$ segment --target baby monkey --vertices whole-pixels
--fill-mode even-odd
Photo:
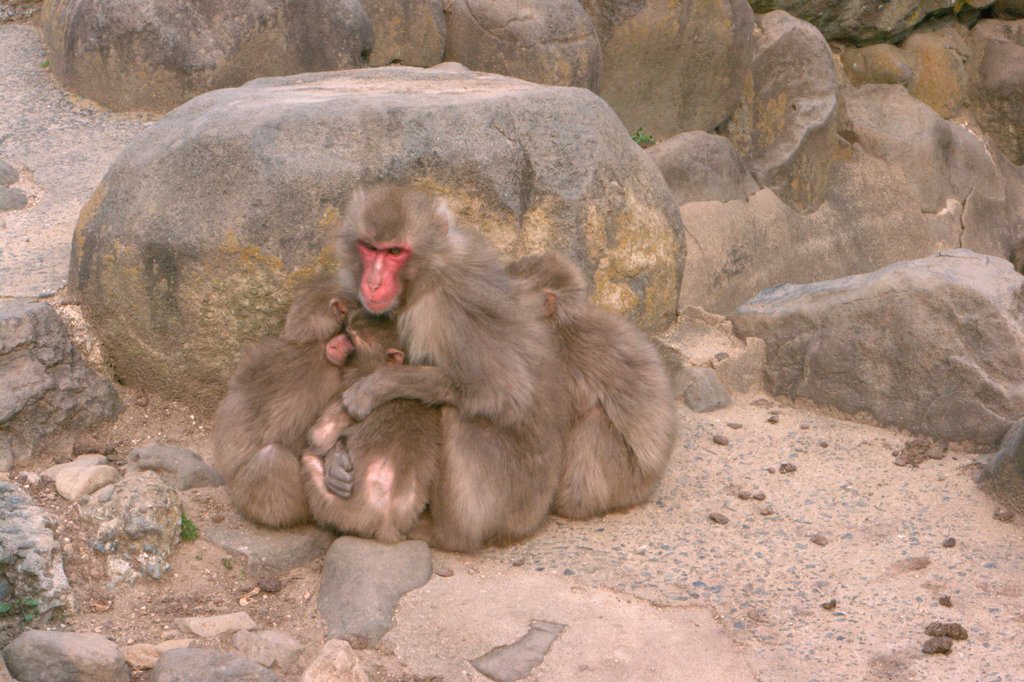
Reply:
[[[309,432],[309,447],[302,459],[302,479],[307,501],[313,517],[318,523],[341,532],[393,542],[404,539],[415,526],[426,505],[436,475],[441,445],[440,409],[415,400],[401,399],[384,402],[360,422],[354,423],[345,411],[339,393],[337,399],[331,402]],[[345,372],[346,386],[382,367],[403,364],[405,358],[394,322],[357,310],[347,316],[346,332],[354,347]]]

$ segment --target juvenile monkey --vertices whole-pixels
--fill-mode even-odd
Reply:
[[[440,410],[415,400],[394,400],[380,405],[361,422],[352,424],[339,400],[331,403],[310,431],[310,448],[302,459],[302,479],[312,516],[320,524],[342,532],[394,542],[404,539],[416,524],[425,507],[436,473],[441,444]],[[400,349],[397,331],[391,321],[358,310],[348,316],[347,334],[355,347],[346,371],[346,383],[368,376],[378,368],[403,364],[404,354]]]
[[[213,431],[215,466],[224,478],[232,502],[247,519],[271,527],[289,526],[309,520],[309,510],[302,489],[299,458],[305,444],[307,431],[327,404],[344,386],[342,369],[352,350],[351,342],[342,331],[346,311],[358,306],[340,297],[340,284],[335,274],[315,279],[297,288],[281,337],[260,341],[247,352],[229,382],[228,392],[216,411]]]
[[[470,552],[490,543],[508,542],[530,534],[543,522],[551,506],[560,475],[569,420],[565,382],[552,326],[544,319],[542,295],[524,282],[509,275],[496,251],[478,234],[460,229],[443,201],[411,188],[379,186],[353,193],[337,234],[336,249],[348,291],[369,313],[394,318],[412,366],[387,366],[356,382],[342,395],[346,412],[359,420],[390,399],[407,398],[442,407],[442,445],[438,474],[429,499],[432,522],[428,541],[435,547]]]
[[[609,511],[626,508],[646,501],[664,474],[676,437],[674,400],[670,380],[659,353],[647,336],[622,316],[588,303],[586,282],[579,268],[554,252],[523,258],[509,265],[509,271],[544,293],[544,308],[559,337],[561,358],[568,370],[573,423],[570,428],[564,469],[553,506],[554,513],[571,518],[585,518]]]

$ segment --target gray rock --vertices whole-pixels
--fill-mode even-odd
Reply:
[[[961,249],[914,261],[895,264],[872,273],[801,286],[787,285],[764,291],[730,315],[738,333],[763,338],[767,345],[769,391],[795,398],[806,398],[853,415],[865,413],[879,422],[945,441],[969,441],[981,446],[994,446],[1024,410],[1024,326],[1019,302],[1024,294],[1024,278],[1004,259],[983,256]]]
[[[0,455],[7,450],[11,465],[23,462],[52,444],[54,440],[70,438],[74,433],[114,419],[123,409],[120,399],[110,383],[80,361],[56,312],[44,302],[21,299],[0,301],[0,386],[5,387],[0,393]]]
[[[40,20],[51,72],[67,89],[116,110],[137,109],[163,112],[207,90],[239,85],[256,77],[350,68],[363,65],[374,41],[369,17],[358,0],[318,0],[296,3],[285,0],[244,0],[225,6],[181,0],[167,0],[156,6],[146,0],[124,0],[114,3],[103,0],[57,0],[45,4]]]
[[[601,53],[595,30],[588,15],[576,0],[529,0],[512,3],[501,0],[449,0],[445,5],[447,36],[445,59],[460,62],[471,70],[498,73],[538,83],[583,87],[595,89],[600,79]]]
[[[272,630],[256,632],[243,630],[236,633],[232,639],[233,645],[240,653],[268,668],[275,667],[286,673],[291,670],[303,648],[302,644],[288,633]]]
[[[747,198],[759,189],[736,150],[727,138],[699,131],[678,134],[647,149],[647,153],[662,174],[676,203],[682,204],[694,201],[727,201]]]
[[[657,0],[622,2],[618,0],[583,0],[582,4],[590,15],[597,30],[602,52],[602,78],[598,93],[611,105],[631,132],[640,127],[660,140],[685,131],[714,129],[729,117],[740,101],[745,81],[750,73],[753,15],[746,0],[685,0],[670,3]]]
[[[152,670],[149,679],[154,682],[281,682],[282,678],[277,674],[253,661],[233,653],[215,650],[189,647],[174,650],[163,653]]]
[[[180,541],[182,506],[179,494],[161,480],[156,473],[145,471],[102,489],[80,503],[79,514],[99,522],[96,536],[92,541],[93,549],[108,556],[108,566],[123,579],[131,578],[115,568],[126,565],[155,579],[160,579],[169,565],[167,560],[174,548]]]
[[[212,616],[179,618],[175,620],[175,626],[183,632],[204,638],[215,637],[223,634],[256,629],[257,625],[246,612],[232,612],[234,613],[216,615]]]
[[[87,467],[108,464],[109,462],[106,456],[101,454],[83,454],[70,461],[48,467],[41,472],[41,476],[54,480],[59,472],[66,469],[78,467]]]
[[[8,187],[18,181],[19,175],[18,171],[10,164],[6,161],[0,160],[0,186]]]
[[[680,383],[682,390],[681,394],[688,407],[695,412],[704,413],[713,411],[728,406],[731,401],[729,393],[722,384],[714,370],[706,367],[689,367],[684,369]]]
[[[971,31],[968,40],[971,54],[967,64],[968,74],[968,92],[971,112],[997,148],[1015,164],[1024,164],[1024,137],[1020,134],[1024,126],[1024,20],[1010,21],[987,20],[979,22]]]
[[[317,657],[302,674],[302,682],[368,682],[368,678],[350,644],[345,640],[329,639],[323,646]]]
[[[419,541],[406,541],[391,545],[353,537],[340,537],[332,545],[325,558],[317,606],[328,628],[327,636],[332,639],[344,639],[357,649],[375,647],[391,627],[395,609],[400,598],[406,593],[426,584],[432,576],[432,565],[430,551],[426,543]]]
[[[28,598],[38,600],[36,622],[45,624],[55,617],[59,618],[73,610],[74,602],[70,586],[64,571],[60,546],[51,529],[52,523],[43,510],[34,504],[30,496],[15,484],[0,481],[0,601],[18,601]]]
[[[19,210],[25,208],[28,202],[27,196],[21,189],[12,187],[0,187],[0,212],[4,211]]]
[[[841,57],[845,75],[854,86],[869,84],[894,84],[906,86],[914,76],[914,68],[907,54],[895,45],[885,43],[870,45],[860,48],[850,48],[842,50]]]
[[[232,524],[220,524],[202,528],[203,539],[232,554],[244,556],[246,560],[246,569],[249,574],[259,577],[274,577],[322,557],[335,538],[334,533],[312,526],[305,526],[283,530],[261,528],[248,524],[236,527]]]
[[[717,377],[728,392],[743,393],[754,390],[762,390],[763,380],[766,363],[766,345],[763,339],[755,337],[747,337],[744,341],[744,346],[741,350],[729,354],[727,358],[714,360],[712,365]]]
[[[442,61],[444,54],[446,29],[442,0],[376,0],[362,3],[372,25],[373,41],[367,60],[368,66],[384,66],[394,64],[428,67]]]
[[[912,75],[907,85],[908,91],[916,98],[930,106],[943,118],[949,119],[959,114],[963,107],[965,98],[966,76],[965,60],[969,54],[966,39],[967,30],[964,25],[951,20],[943,23],[935,22],[911,34],[900,47],[912,66]]]
[[[66,468],[57,473],[54,479],[57,491],[64,498],[74,502],[79,500],[86,495],[89,495],[106,486],[111,485],[119,481],[121,477],[116,468],[109,465],[96,465],[94,466],[79,466]]]
[[[222,486],[224,482],[220,475],[196,453],[188,449],[157,443],[142,446],[128,451],[126,474],[149,470],[155,472],[168,484],[178,490],[186,490],[198,487]]]
[[[631,317],[647,330],[667,326],[676,313],[682,238],[678,212],[660,175],[605,103],[587,90],[536,85],[495,75],[389,67],[254,81],[243,87],[210,92],[194,99],[147,128],[119,157],[79,219],[68,287],[80,297],[84,313],[124,382],[203,407],[217,403],[244,344],[274,331],[282,321],[293,283],[329,256],[325,238],[355,185],[372,179],[426,185],[444,195],[464,223],[489,235],[493,244],[512,256],[555,248],[580,262],[594,283],[594,301]]]
[[[115,644],[99,634],[30,630],[20,635],[4,649],[3,655],[11,675],[21,682],[40,680],[101,680],[115,682],[130,680],[130,671],[123,656]]]
[[[801,212],[812,210],[822,202],[836,143],[837,84],[831,50],[821,33],[812,25],[777,10],[757,18],[754,34],[752,69],[753,85],[722,130],[744,158],[760,186],[770,188],[790,206]]]
[[[1024,0],[995,0],[992,7],[996,14],[1001,17],[1008,18],[1024,17]]]
[[[979,482],[982,486],[990,491],[1012,510],[1018,513],[1024,513],[1024,419],[1019,419],[1012,425],[1003,438],[998,449],[987,461]]]
[[[531,670],[542,662],[545,656],[566,626],[561,624],[543,621],[533,621],[527,634],[512,644],[500,646],[471,661],[474,668],[489,678],[498,682],[513,682],[525,678]]]

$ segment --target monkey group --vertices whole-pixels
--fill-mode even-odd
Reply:
[[[261,341],[244,357],[217,412],[214,429],[215,459],[235,506],[251,521],[278,528],[312,520],[337,531],[391,542],[417,537],[440,549],[465,552],[518,540],[534,532],[550,513],[579,520],[648,501],[665,471],[676,437],[673,394],[663,361],[650,339],[625,318],[588,303],[585,277],[578,267],[554,252],[506,264],[480,234],[460,228],[443,200],[411,188],[384,185],[355,190],[333,239],[339,270],[298,287],[280,338]]]

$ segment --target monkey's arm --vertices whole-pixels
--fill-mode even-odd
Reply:
[[[452,404],[456,396],[451,380],[438,368],[430,366],[395,366],[381,368],[369,376],[358,381],[344,392],[342,399],[346,413],[356,420],[362,420],[377,407],[386,402],[401,398],[418,400],[427,404],[438,406]]]
[[[347,412],[340,396],[339,397],[330,402],[325,408],[321,415],[310,429],[307,435],[309,450],[315,455],[323,457],[335,444],[341,436],[344,429],[354,422]]]

